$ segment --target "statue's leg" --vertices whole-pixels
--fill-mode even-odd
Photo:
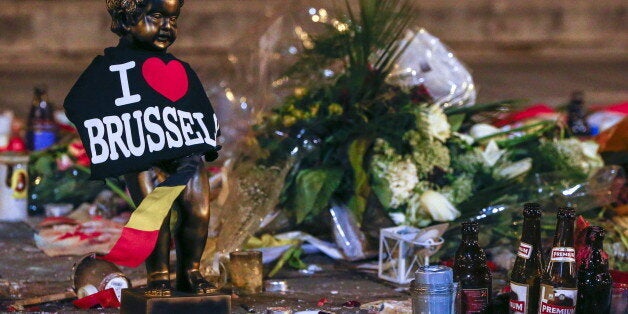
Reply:
[[[206,244],[210,214],[210,190],[207,172],[200,157],[192,157],[198,159],[198,166],[195,174],[178,200],[178,204],[180,209],[179,222],[175,237],[175,243],[177,254],[177,269],[176,290],[202,294],[215,293],[217,290],[215,286],[204,279],[199,271],[200,261]]]
[[[160,229],[156,245],[153,251],[148,257],[145,262],[147,273],[147,287],[146,294],[152,296],[170,296],[172,290],[169,275],[169,256],[171,235],[170,234],[170,214],[168,214],[165,219]],[[149,193],[154,189],[156,181],[159,182],[166,178],[164,178],[149,170],[143,172],[124,175],[131,197],[137,206],[144,198]]]

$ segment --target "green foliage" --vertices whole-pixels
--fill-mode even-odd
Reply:
[[[433,140],[428,140],[422,137],[418,131],[412,130],[404,134],[404,139],[408,142],[411,148],[411,157],[418,169],[417,170],[421,177],[425,178],[436,167],[443,169],[448,169],[450,165],[450,153],[448,148],[441,142]]]
[[[571,174],[572,178],[585,178],[593,171],[603,166],[603,162],[597,154],[596,156],[597,146],[593,148],[591,153],[586,152],[586,145],[596,145],[592,143],[583,142],[575,138],[565,139],[543,140],[538,148],[538,162],[535,169],[540,172],[560,171]]]
[[[313,168],[300,171],[296,177],[295,183],[296,187],[293,209],[296,213],[297,223],[300,223],[310,214],[316,215],[327,205],[333,193],[339,185],[342,178],[342,171],[337,169]]]
[[[335,195],[345,200],[359,219],[362,215],[371,191],[368,169],[364,166],[370,155],[369,148],[376,138],[385,138],[400,149],[403,145],[402,137],[406,130],[416,127],[416,118],[411,111],[411,96],[384,82],[386,77],[406,47],[400,40],[406,28],[416,16],[411,0],[359,0],[357,9],[345,1],[344,14],[333,18],[334,23],[323,24],[328,28],[321,34],[311,36],[312,45],[301,54],[298,60],[285,75],[303,86],[301,92],[289,97],[258,125],[254,129],[258,130],[257,143],[268,152],[265,164],[273,164],[286,158],[295,158],[294,168],[288,176],[281,198],[284,205],[296,213],[297,223],[320,212]],[[342,67],[332,79],[319,79],[321,72],[332,65]]]
[[[354,214],[356,215],[358,221],[361,221],[362,216],[366,208],[367,199],[371,191],[368,180],[368,175],[363,166],[365,156],[370,145],[370,141],[364,138],[360,138],[352,142],[349,146],[348,153],[349,161],[353,170],[354,178],[354,193],[349,202],[349,206]]]

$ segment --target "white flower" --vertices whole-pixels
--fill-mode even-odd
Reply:
[[[501,130],[491,125],[487,124],[480,123],[473,126],[472,126],[469,132],[469,135],[475,139],[482,138],[496,133],[501,132]]]
[[[447,117],[444,113],[440,106],[436,105],[432,105],[428,110],[427,117],[428,128],[428,132],[430,136],[437,139],[442,142],[444,142],[450,137],[451,133],[450,126],[448,122]]]
[[[389,207],[396,208],[406,203],[410,197],[413,189],[419,181],[417,174],[417,168],[411,160],[407,159],[389,164],[388,171],[385,176],[390,185],[389,187],[392,195]]]
[[[406,221],[406,218],[404,213],[398,212],[392,212],[388,214],[390,215],[389,216],[396,225],[404,225]]]
[[[528,157],[513,163],[509,164],[502,168],[497,171],[497,177],[507,179],[511,179],[523,174],[527,172],[531,169],[532,165],[532,159]]]
[[[500,150],[497,144],[494,140],[491,140],[488,144],[485,149],[482,153],[482,156],[484,160],[485,165],[492,168],[503,155],[505,152],[505,150]]]
[[[598,151],[599,146],[600,145],[595,142],[591,141],[585,141],[581,142],[582,151],[585,156],[591,159],[597,159],[599,158],[597,153]]]
[[[453,135],[459,138],[469,145],[472,145],[475,141],[475,139],[471,136],[466,134],[455,132],[454,131]]]
[[[435,191],[429,190],[424,192],[421,196],[419,201],[421,209],[426,212],[431,216],[433,220],[442,222],[447,221],[451,221],[455,219],[460,216],[460,212],[441,194]]]

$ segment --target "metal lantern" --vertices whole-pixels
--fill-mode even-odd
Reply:
[[[438,251],[444,241],[441,236],[447,228],[447,224],[442,224],[423,229],[420,229],[408,226],[400,226],[381,229],[380,234],[378,277],[399,284],[408,284],[414,277],[414,273],[420,266],[429,265],[429,257]]]

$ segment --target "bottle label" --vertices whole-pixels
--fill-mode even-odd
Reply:
[[[483,288],[479,289],[462,289],[463,313],[468,314],[473,314],[482,313],[486,311],[489,303],[489,294],[487,288]]]
[[[553,247],[551,253],[551,261],[554,262],[575,262],[575,249],[572,247]]]
[[[533,246],[524,242],[521,242],[519,247],[517,255],[525,259],[529,259],[531,257]]]
[[[13,192],[12,196],[16,199],[25,199],[27,196],[28,172],[23,168],[14,169],[11,179],[11,188]]]
[[[510,313],[517,314],[525,314],[527,310],[528,300],[528,285],[511,282],[510,285],[511,290],[509,303]]]
[[[130,286],[128,282],[125,278],[121,277],[115,277],[108,281],[103,290],[110,289],[110,288],[114,289],[114,292],[119,301],[121,301],[121,293],[122,289],[126,289]]]
[[[571,314],[575,313],[577,297],[577,289],[560,287],[555,288],[550,285],[542,284],[540,290],[540,305],[539,309],[541,314]]]
[[[55,132],[51,131],[34,131],[32,137],[32,146],[34,151],[46,149],[51,146],[55,143],[56,139],[56,137]]]

